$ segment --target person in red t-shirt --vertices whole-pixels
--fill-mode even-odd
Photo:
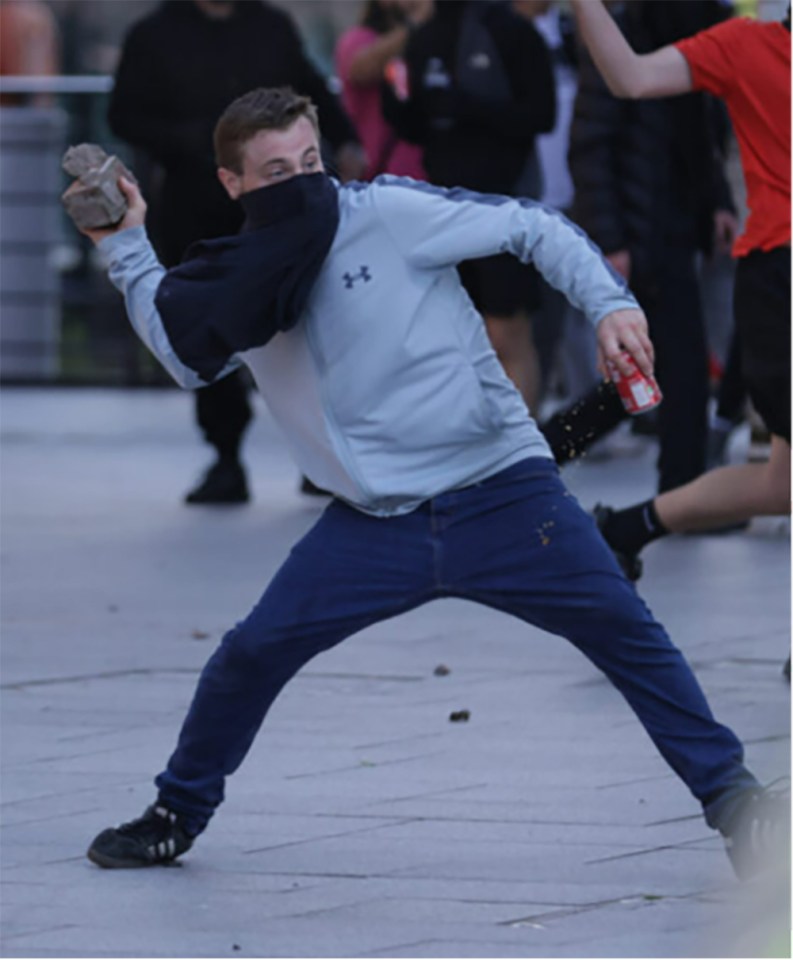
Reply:
[[[641,572],[640,550],[649,542],[668,533],[701,531],[743,522],[754,516],[786,514],[790,512],[790,121],[791,99],[790,59],[790,21],[763,23],[742,18],[730,20],[678,43],[641,56],[632,50],[600,0],[571,0],[582,37],[612,94],[625,98],[656,98],[703,90],[725,100],[739,144],[750,213],[745,229],[732,250],[737,259],[734,302],[735,320],[744,353],[743,372],[753,403],[773,436],[769,462],[718,467],[687,484],[623,511],[598,506],[595,512],[599,527],[629,576],[636,580]]]

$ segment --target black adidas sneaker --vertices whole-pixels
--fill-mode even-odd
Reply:
[[[117,827],[104,830],[93,841],[87,852],[87,857],[102,868],[116,869],[146,867],[170,863],[191,848],[194,838],[186,833],[176,813],[159,804],[154,804],[148,808],[141,817]]]

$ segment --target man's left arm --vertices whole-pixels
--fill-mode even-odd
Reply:
[[[478,194],[457,188],[448,190],[384,176],[376,181],[376,201],[384,222],[406,260],[420,269],[439,269],[470,260],[507,252],[536,267],[550,285],[559,290],[596,325],[601,368],[605,372],[605,360],[614,364],[626,375],[630,373],[623,352],[630,354],[645,373],[652,375],[654,355],[645,317],[623,279],[610,267],[599,250],[585,234],[557,212],[529,200]]]

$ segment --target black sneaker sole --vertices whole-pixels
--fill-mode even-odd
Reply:
[[[127,859],[110,857],[91,847],[87,852],[87,858],[95,864],[105,869],[129,869],[149,867],[160,865],[153,862],[142,862],[137,859]]]
[[[184,866],[179,859],[174,859],[166,861],[150,861],[142,862],[138,859],[127,859],[108,856],[90,847],[86,855],[91,862],[104,869],[131,869],[157,867],[170,868]]]

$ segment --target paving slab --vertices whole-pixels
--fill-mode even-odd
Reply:
[[[289,549],[319,516],[323,503],[299,494],[297,471],[259,398],[246,450],[255,500],[244,508],[193,508],[180,501],[208,460],[192,420],[192,400],[177,390],[0,390],[2,543],[2,819],[0,823],[3,957],[703,957],[790,955],[788,870],[772,883],[738,884],[695,803],[654,750],[620,696],[572,646],[494,611],[460,601],[440,601],[367,630],[309,664],[278,699],[252,752],[228,786],[227,802],[181,866],[143,871],[101,871],[84,859],[85,848],[98,829],[137,815],[152,798],[152,779],[167,759],[200,670],[225,630],[249,610]],[[717,715],[743,736],[749,764],[763,780],[789,774],[790,691],[780,672],[790,645],[790,523],[764,519],[738,535],[670,538],[648,547],[640,592],[692,663]],[[617,458],[585,460],[566,469],[567,484],[587,509],[599,501],[623,506],[653,493],[655,448],[648,442]],[[451,711],[469,709],[468,723],[449,723]]]

